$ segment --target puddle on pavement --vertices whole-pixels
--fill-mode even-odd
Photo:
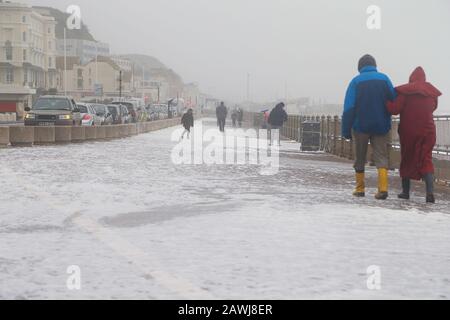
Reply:
[[[215,204],[191,205],[187,206],[183,205],[167,206],[156,208],[148,211],[125,213],[110,217],[102,217],[99,222],[105,226],[119,228],[133,228],[145,226],[151,224],[155,224],[164,222],[179,218],[195,217],[196,216],[208,214],[222,213],[233,209],[240,204],[234,204],[228,203],[219,205]]]

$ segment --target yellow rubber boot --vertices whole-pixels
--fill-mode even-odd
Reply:
[[[365,173],[356,173],[356,188],[353,194],[356,197],[365,197]]]
[[[383,168],[384,169],[378,169],[378,192],[375,197],[378,200],[386,200],[388,197],[388,188],[389,184],[388,177],[388,170]]]

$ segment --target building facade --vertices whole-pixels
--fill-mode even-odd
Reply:
[[[57,39],[57,56],[64,56],[64,51],[66,51],[66,55],[70,57],[75,56],[80,57],[82,64],[85,64],[94,59],[98,56],[110,56],[110,48],[109,44],[95,41],[84,40],[80,39],[66,39],[66,50],[64,50],[64,39]]]
[[[189,84],[185,84],[183,92],[183,98],[188,108],[194,108],[194,109],[203,105],[204,104],[203,97],[201,94],[199,87],[197,83],[187,83]]]
[[[97,58],[85,64],[82,63],[80,57],[67,57],[64,64],[64,57],[57,57],[57,67],[59,71],[58,78],[58,92],[67,92],[67,94],[72,96],[76,99],[80,99],[88,97],[115,97],[119,96],[121,91],[123,97],[132,95],[132,73],[121,69],[110,57],[98,56]]]
[[[8,2],[0,2],[0,112],[16,112],[20,118],[23,114],[23,108],[31,104],[33,94],[40,90],[48,90],[56,87],[57,72],[56,67],[56,46],[55,29],[56,23],[54,18],[42,15],[33,10],[31,6]]]

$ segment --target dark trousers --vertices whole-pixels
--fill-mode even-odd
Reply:
[[[365,171],[365,166],[367,159],[368,146],[370,141],[373,152],[373,159],[378,170],[379,169],[389,169],[389,150],[388,145],[390,141],[390,134],[380,135],[373,135],[355,132],[353,132],[354,141],[355,147],[355,154],[356,158],[354,167],[356,172],[361,173]]]
[[[222,118],[219,118],[218,121],[218,125],[221,132],[224,132],[225,130],[226,119]]]
[[[433,174],[429,173],[424,176],[423,179],[426,185],[426,190],[427,194],[433,194],[434,192],[434,178]],[[407,178],[403,178],[402,181],[402,183],[403,193],[410,195],[411,183],[411,179]]]

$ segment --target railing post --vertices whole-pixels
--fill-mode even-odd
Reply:
[[[338,124],[339,118],[338,116],[335,116],[334,119],[333,137],[333,154],[338,155],[337,145],[338,139],[338,128],[339,122]]]
[[[321,119],[320,117],[321,131],[321,138],[320,149],[321,151],[325,150],[325,134],[326,126],[325,128],[326,123],[326,119],[324,115],[322,115]]]
[[[345,149],[344,151],[345,144],[345,140],[342,136],[341,132],[342,124],[342,120],[339,116],[338,118],[339,123],[338,130],[340,145],[340,155],[341,157],[345,157]]]
[[[326,136],[325,147],[325,151],[328,153],[330,153],[330,140],[331,136],[330,132],[331,126],[331,116],[327,116],[326,119]]]

